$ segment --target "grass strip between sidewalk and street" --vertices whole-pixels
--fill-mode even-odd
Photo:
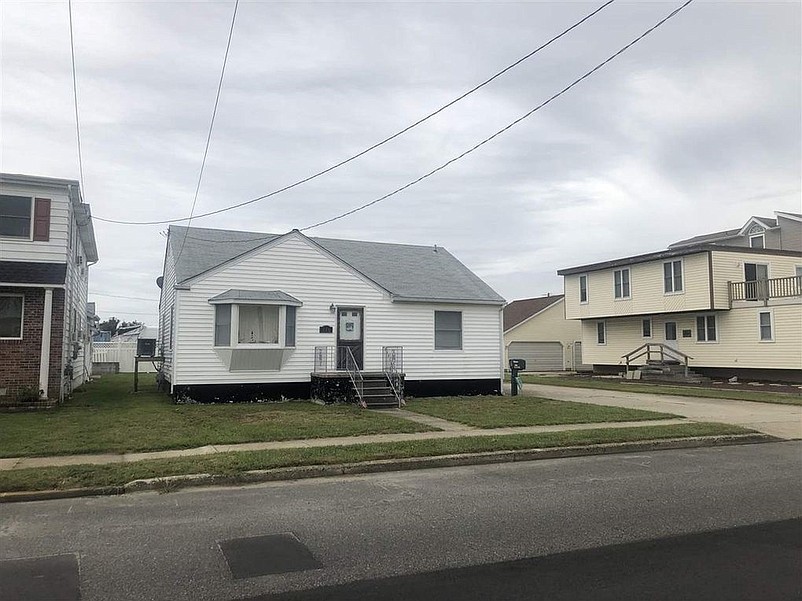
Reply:
[[[628,382],[612,380],[592,379],[585,377],[570,377],[522,375],[522,381],[524,385],[529,384],[605,390],[702,398],[737,400],[790,405],[802,405],[802,390],[798,393],[788,392],[773,392],[762,390],[732,390],[721,388],[717,388],[685,386],[675,386],[657,383]]]
[[[684,424],[551,432],[545,433],[453,438],[310,448],[300,448],[247,452],[231,452],[199,456],[140,461],[131,463],[18,469],[0,472],[0,492],[51,490],[62,490],[86,487],[121,486],[133,480],[202,473],[232,476],[252,470],[319,465],[333,465],[374,460],[440,456],[454,454],[561,447],[737,434],[747,434],[752,431],[740,427],[714,423],[688,423]]]
[[[410,411],[428,415],[481,428],[490,428],[612,422],[669,419],[678,416],[671,414],[635,409],[558,400],[528,396],[476,396],[472,397],[442,397],[427,399],[409,399],[405,408]]]

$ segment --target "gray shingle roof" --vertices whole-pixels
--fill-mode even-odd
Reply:
[[[504,299],[446,250],[440,247],[424,246],[319,238],[309,238],[314,242],[392,294],[395,300],[463,301],[494,304],[504,304]],[[175,258],[185,236],[185,244],[176,267],[176,280],[179,284],[279,237],[277,234],[269,234],[177,226],[171,226],[168,248]]]
[[[235,289],[230,289],[225,292],[208,299],[210,303],[219,303],[225,301],[249,301],[274,302],[289,305],[303,305],[300,301],[294,297],[280,290],[266,291]]]

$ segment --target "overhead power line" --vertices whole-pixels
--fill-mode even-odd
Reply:
[[[339,220],[377,204],[413,186],[437,173],[463,158],[512,128],[567,92],[633,46],[675,16],[695,0],[687,0],[686,2],[629,43],[561,90],[528,112],[467,150],[425,174],[385,195],[343,213],[302,228],[299,231],[305,231]]]
[[[290,184],[255,198],[195,216],[194,220],[218,214],[246,206],[277,195],[304,184],[341,167],[386,144],[425,122],[487,85],[510,70],[532,57],[582,24],[613,3],[616,0],[609,0],[569,27],[553,37],[530,52],[457,97],[411,124],[357,153],[339,162],[313,174]],[[191,222],[194,216],[164,220],[138,221],[119,220],[93,216],[93,219],[104,222],[129,225],[159,225],[186,221]]]
[[[235,24],[239,0],[236,0],[235,3],[230,26],[226,48],[219,80],[213,109],[201,165],[187,226],[191,225],[198,196],[201,185],[214,125],[222,88],[228,58]],[[184,248],[183,242],[177,256],[176,263],[180,258]]]
[[[71,60],[72,79],[73,83],[75,122],[76,128],[77,148],[79,172],[80,184],[83,196],[86,192],[83,168],[81,139],[78,103],[77,82],[74,41],[72,10],[72,0],[68,0],[69,28],[70,38]]]
[[[88,296],[98,296],[116,298],[120,299],[135,300],[158,302],[159,298],[132,297],[134,296],[117,295],[90,291]]]

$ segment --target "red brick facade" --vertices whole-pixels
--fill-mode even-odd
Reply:
[[[5,388],[7,397],[13,397],[23,388],[39,386],[39,375],[45,290],[41,288],[17,287],[0,287],[0,293],[23,294],[24,300],[22,340],[0,340],[0,389]],[[48,384],[48,398],[52,400],[60,400],[63,364],[64,320],[64,290],[56,288],[53,292],[49,373]]]

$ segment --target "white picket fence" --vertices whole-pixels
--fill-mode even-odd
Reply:
[[[119,371],[125,373],[134,373],[135,358],[137,345],[137,341],[120,342],[93,342],[93,348],[92,359],[93,363],[108,362],[112,362],[119,363]],[[149,362],[140,362],[139,369],[140,373],[151,373],[157,371],[153,364]]]

